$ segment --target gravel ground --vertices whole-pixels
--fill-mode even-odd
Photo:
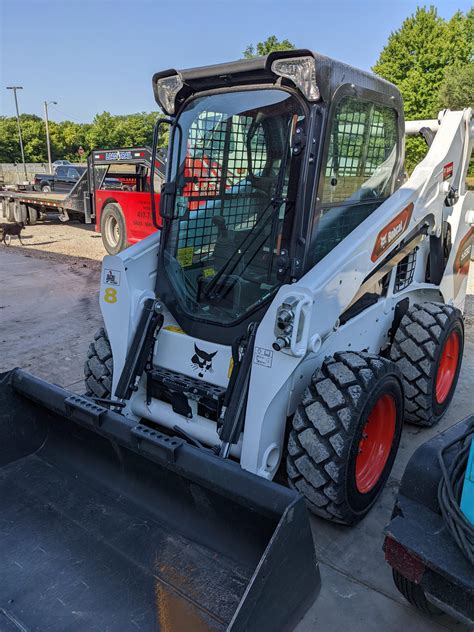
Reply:
[[[66,263],[73,258],[77,264],[83,263],[88,267],[100,267],[101,260],[107,253],[103,245],[100,233],[95,232],[94,224],[87,225],[76,222],[61,223],[55,216],[51,215],[48,219],[42,221],[35,225],[26,227],[22,232],[21,236],[24,246],[21,246],[17,238],[13,236],[9,249],[16,253],[43,259]]]

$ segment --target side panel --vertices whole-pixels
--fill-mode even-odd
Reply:
[[[156,275],[156,266],[160,232],[156,232],[145,239],[115,256],[105,256],[102,265],[100,292],[100,306],[105,325],[110,341],[114,360],[113,383],[112,390],[114,391],[123,368],[128,347],[133,336],[140,314],[140,307],[147,298],[155,298],[154,290]]]
[[[143,239],[156,231],[155,227],[152,220],[151,194],[148,192],[98,190],[95,192],[96,208],[96,229],[100,231],[100,221],[101,211],[107,203],[115,202],[119,204],[125,217],[127,232],[127,238],[129,243],[135,243]],[[155,194],[155,198],[156,208],[159,209],[159,194]]]
[[[470,211],[474,211],[474,192],[468,190],[459,200],[452,210],[452,214],[448,221],[449,221],[452,227],[453,242],[445,273],[441,282],[440,287],[446,302],[451,302],[463,312],[467,287],[471,258],[472,245],[474,244],[474,228],[466,223],[466,214]]]

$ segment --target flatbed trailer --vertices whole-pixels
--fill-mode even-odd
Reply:
[[[87,168],[72,189],[66,193],[43,193],[32,191],[0,191],[0,200],[5,220],[35,224],[45,213],[54,212],[59,214],[59,219],[63,221],[74,219],[87,223],[95,223],[96,231],[101,233],[105,248],[111,254],[115,254],[127,246],[144,238],[156,229],[152,221],[150,187],[151,151],[149,147],[134,147],[136,148],[102,149],[92,150],[87,159]],[[155,177],[159,180],[155,185],[155,190],[160,191],[160,180],[164,180],[165,159],[159,154],[155,161]],[[122,183],[122,188],[118,189],[107,187],[107,179],[110,175]],[[159,194],[156,194],[157,206]]]
[[[30,224],[35,224],[40,217],[41,213],[50,212],[57,212],[61,213],[68,194],[64,193],[38,193],[34,191],[12,191],[6,190],[0,192],[0,201],[3,207],[3,215],[7,221],[26,222]]]

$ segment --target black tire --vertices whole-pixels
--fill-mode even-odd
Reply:
[[[106,332],[104,328],[100,328],[96,333],[93,341],[90,345],[84,367],[86,394],[90,396],[102,398],[111,398],[113,367],[113,361],[110,343]]]
[[[441,610],[429,602],[426,597],[424,590],[421,586],[407,579],[396,570],[392,569],[393,578],[395,585],[399,591],[410,604],[414,606],[420,611],[425,614],[432,615],[437,615],[441,614]]]
[[[36,208],[28,205],[27,209],[28,217],[28,221],[29,225],[34,225],[37,223],[38,219],[38,212]]]
[[[15,217],[14,213],[15,209],[15,205],[14,201],[8,201],[3,203],[6,204],[6,211],[5,215],[8,222],[13,222],[15,221]]]
[[[42,193],[51,193],[52,190],[50,185],[48,184],[42,184],[40,188]]]
[[[430,427],[438,423],[448,407],[455,392],[461,366],[464,343],[464,326],[461,312],[456,308],[440,303],[427,303],[412,305],[403,317],[397,330],[390,351],[390,356],[402,373],[405,399],[405,420],[412,424]],[[451,336],[458,336],[458,357],[450,388],[444,399],[438,399],[437,379],[442,358],[448,339],[452,341]]]
[[[308,507],[312,512],[329,520],[345,524],[354,524],[363,518],[373,505],[383,488],[391,470],[398,448],[403,422],[403,402],[402,379],[398,370],[392,362],[379,356],[365,353],[344,352],[327,359],[315,373],[294,416],[288,443],[287,470],[289,484],[304,494]],[[378,401],[390,401],[390,434],[386,441],[386,452],[378,470],[374,475],[372,485],[361,492],[359,451],[363,440],[367,439],[366,424]],[[383,430],[386,423],[383,416],[378,425]],[[369,472],[373,463],[368,459]]]
[[[116,255],[128,246],[126,231],[126,223],[121,209],[119,205],[115,203],[109,203],[102,209],[100,222],[102,241],[107,252],[111,255]]]
[[[18,203],[14,203],[14,218],[15,222],[19,223],[23,222],[26,226],[27,220],[27,208],[25,204]]]

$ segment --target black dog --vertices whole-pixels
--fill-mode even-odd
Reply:
[[[3,234],[2,240],[7,246],[10,245],[11,240],[11,236],[17,236],[22,246],[23,244],[20,233],[25,227],[24,221],[19,223],[7,224],[8,223],[0,224],[0,228]],[[6,239],[7,235],[9,237],[8,244]]]

